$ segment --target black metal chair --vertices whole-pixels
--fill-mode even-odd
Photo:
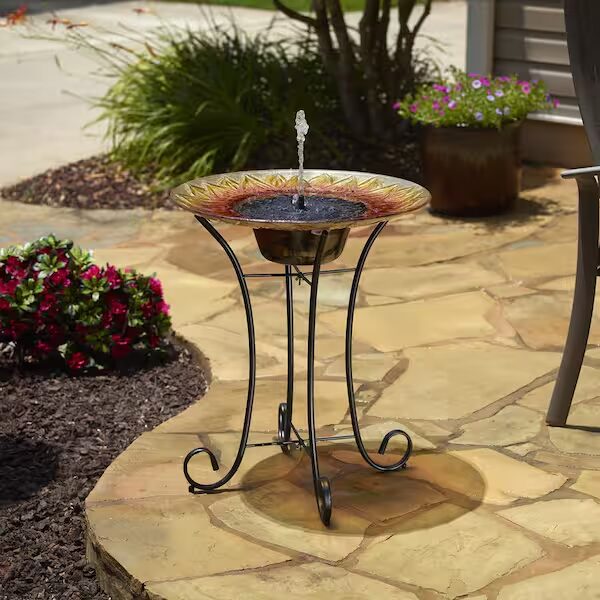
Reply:
[[[578,246],[576,281],[571,318],[564,352],[545,422],[552,426],[562,426],[566,423],[586,350],[593,311],[597,276],[599,271],[599,187],[597,177],[600,173],[600,166],[565,171],[562,176],[576,179],[579,191]],[[568,45],[572,72],[577,96],[587,137],[590,144],[594,164],[600,165],[600,36],[597,31],[600,20],[600,0],[565,0],[564,5]]]

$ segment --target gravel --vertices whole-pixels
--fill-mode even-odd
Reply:
[[[304,208],[295,207],[292,202],[292,196],[286,195],[280,195],[272,198],[261,198],[245,200],[235,206],[235,210],[241,215],[249,219],[304,222],[313,221],[317,222],[353,219],[361,215],[365,210],[365,205],[360,202],[353,202],[335,198],[316,196],[304,196],[305,203]]]

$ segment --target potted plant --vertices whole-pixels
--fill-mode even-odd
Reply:
[[[522,123],[530,112],[550,109],[559,103],[549,95],[543,82],[519,80],[516,76],[487,77],[453,70],[451,79],[422,86],[414,93],[395,105],[399,115],[422,127],[421,146],[425,184],[432,194],[431,210],[438,213],[456,216],[477,216],[497,214],[510,208],[519,195],[521,172],[519,146],[519,136]]]

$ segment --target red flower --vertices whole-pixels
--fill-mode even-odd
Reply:
[[[69,272],[68,268],[63,268],[53,273],[47,278],[50,284],[56,287],[69,287],[71,283],[69,277]]]
[[[162,300],[161,300],[155,303],[155,307],[156,313],[157,314],[161,313],[167,315],[169,314],[169,305]]]
[[[101,269],[96,265],[91,265],[86,271],[81,274],[82,279],[88,280],[94,278],[98,278],[102,276]]]
[[[117,359],[121,359],[125,357],[130,353],[132,349],[131,345],[131,341],[128,337],[124,337],[118,334],[113,334],[112,337],[113,345],[111,349],[111,354],[113,358]]]
[[[111,298],[108,303],[108,312],[114,316],[118,316],[123,315],[127,313],[127,306],[122,302],[116,299]]]
[[[157,279],[153,277],[150,277],[149,280],[148,284],[151,291],[155,294],[159,296],[162,296],[163,292],[161,282]]]
[[[6,270],[7,273],[10,277],[18,282],[22,281],[27,275],[27,270],[23,268],[16,268],[16,269]],[[33,277],[37,278],[37,272],[34,272]]]
[[[67,365],[70,370],[74,372],[78,372],[87,365],[88,359],[84,353],[80,352],[74,352],[66,361]]]
[[[9,275],[10,274],[16,269],[21,268],[21,259],[15,256],[10,256],[6,259],[5,264],[6,271]]]
[[[40,310],[44,312],[55,312],[57,308],[57,299],[55,295],[50,293],[46,293],[43,297],[40,303]]]
[[[12,256],[7,258],[6,262],[5,271],[10,277],[19,281],[25,277],[27,273],[27,269],[23,267],[21,260],[17,257]]]
[[[160,338],[154,334],[150,334],[148,338],[148,343],[151,348],[157,348],[160,344]]]
[[[13,295],[18,285],[18,283],[14,278],[6,282],[0,282],[0,294]]]
[[[102,328],[106,328],[110,327],[112,320],[112,316],[110,312],[104,312],[101,318],[101,326]]]
[[[4,310],[8,310],[10,309],[10,305],[8,301],[2,298],[0,298],[0,311]]]
[[[35,348],[38,353],[42,355],[48,354],[50,352],[54,349],[54,347],[46,341],[38,340],[35,345]]]
[[[141,304],[141,309],[142,313],[145,318],[151,318],[154,314],[154,306],[151,302],[147,302],[142,305]]]
[[[113,265],[108,265],[105,270],[104,275],[111,289],[115,289],[119,287],[121,283],[121,277],[117,269]]]

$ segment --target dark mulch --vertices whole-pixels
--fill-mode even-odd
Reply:
[[[178,413],[205,392],[206,382],[200,367],[187,350],[180,348],[172,359],[165,364],[126,374],[111,374],[77,377],[31,369],[19,376],[0,362],[0,599],[5,600],[107,600],[95,580],[95,570],[85,562],[83,501],[107,466],[139,435]]]
[[[105,155],[101,155],[71,163],[48,171],[8,187],[0,188],[0,196],[10,200],[31,204],[94,209],[163,208],[172,209],[175,205],[168,199],[168,191],[158,191],[159,187],[150,170],[141,176],[135,175]],[[334,157],[323,148],[312,148],[307,161],[307,168],[323,168],[375,172],[420,182],[421,176],[418,144],[412,133],[405,133],[397,144],[387,146],[358,144],[338,139],[339,154]],[[247,168],[252,169],[268,169],[284,165],[295,166],[296,159],[292,151],[296,147],[286,142],[285,144],[272,144],[256,154]]]
[[[166,191],[156,191],[156,186],[149,175],[138,177],[117,163],[102,155],[82,160],[49,170],[11,186],[0,189],[0,195],[7,199],[32,204],[78,208],[104,208],[109,209],[142,208],[148,209],[159,208],[172,208]]]

